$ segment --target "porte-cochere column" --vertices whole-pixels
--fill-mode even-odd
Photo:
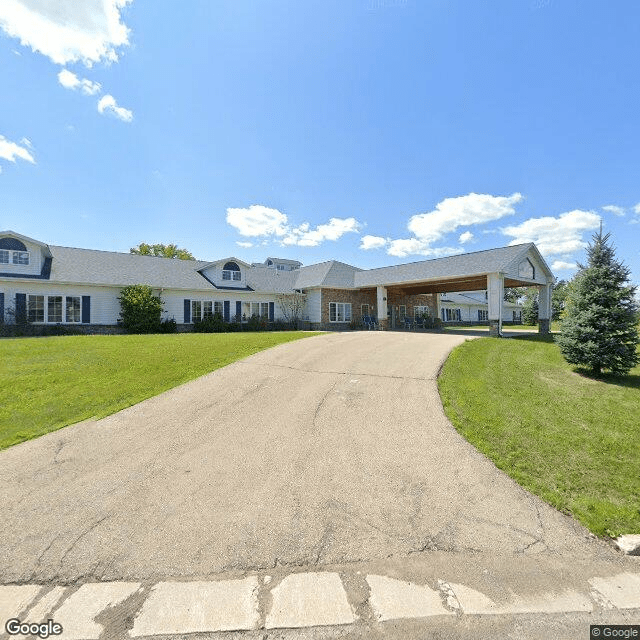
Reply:
[[[381,286],[377,286],[377,313],[378,323],[381,330],[388,328],[387,311],[387,291],[386,287]]]
[[[547,281],[547,284],[539,287],[538,318],[538,332],[542,334],[546,334],[550,333],[550,326],[552,311],[552,305],[551,301],[552,291],[552,282]]]
[[[504,296],[504,273],[492,273],[487,275],[488,307],[489,333],[492,336],[502,336],[502,312]]]

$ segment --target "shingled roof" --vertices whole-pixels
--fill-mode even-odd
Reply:
[[[361,271],[355,275],[355,285],[359,287],[385,285],[399,283],[426,281],[441,278],[452,278],[485,274],[506,271],[520,255],[529,248],[536,246],[532,243],[528,243],[434,259]]]
[[[156,288],[194,289],[211,290],[212,286],[198,271],[210,262],[173,259],[150,256],[48,245],[53,257],[50,280],[54,281],[87,284],[122,286],[144,283]]]

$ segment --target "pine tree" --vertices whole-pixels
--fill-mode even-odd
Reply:
[[[639,342],[636,313],[637,309],[634,299],[635,287],[629,283],[630,269],[615,258],[615,249],[609,243],[610,234],[603,235],[601,228],[587,248],[588,266],[579,265],[579,271],[571,284],[561,325],[561,333],[557,341],[567,362],[588,367],[597,376],[605,370],[617,374],[625,374],[639,362],[636,346]]]

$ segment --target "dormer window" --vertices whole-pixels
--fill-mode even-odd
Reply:
[[[13,251],[13,264],[20,265],[29,265],[29,253],[25,251]]]
[[[0,239],[0,264],[29,265],[30,255],[25,245],[19,240],[15,238],[8,237]]]
[[[234,262],[227,262],[223,268],[222,275],[222,279],[228,281],[241,281],[241,274],[239,266]]]

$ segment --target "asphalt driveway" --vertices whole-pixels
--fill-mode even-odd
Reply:
[[[351,332],[323,335],[282,345],[255,355],[99,421],[81,423],[0,452],[0,583],[192,577],[292,565],[298,566],[360,561],[436,550],[579,556],[608,553],[605,546],[589,538],[585,529],[522,490],[457,434],[442,412],[435,378],[450,349],[465,340],[464,336],[383,332]]]

